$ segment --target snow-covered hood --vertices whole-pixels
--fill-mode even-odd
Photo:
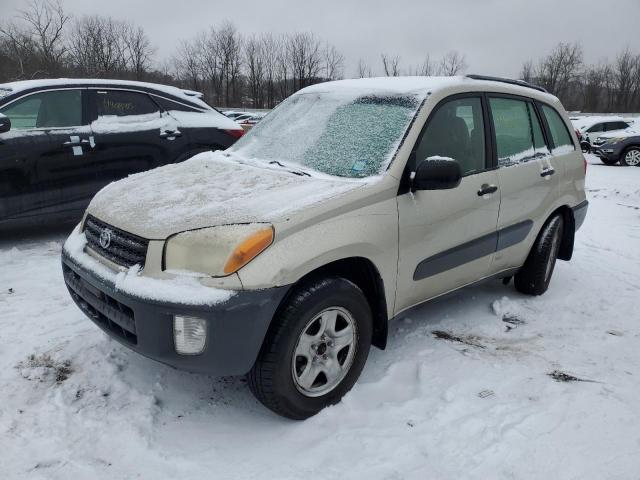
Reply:
[[[273,222],[303,208],[320,203],[362,187],[368,183],[364,180],[355,180],[324,176],[320,177],[299,176],[282,167],[249,160],[239,160],[219,152],[205,152],[182,163],[169,165],[146,172],[133,175],[107,186],[96,195],[88,207],[88,213],[116,227],[149,239],[163,239],[176,232],[224,224],[263,222]]]
[[[633,137],[640,136],[640,132],[634,128],[628,128],[630,129],[621,130],[610,132],[604,133],[597,138],[609,139],[607,138],[629,138]]]

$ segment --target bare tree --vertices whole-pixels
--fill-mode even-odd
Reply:
[[[371,68],[363,59],[359,59],[357,67],[357,74],[359,78],[365,78],[372,77],[372,72]]]
[[[398,55],[391,57],[386,54],[382,54],[381,57],[383,65],[383,69],[386,76],[399,76],[400,74],[399,66],[400,58]]]
[[[50,75],[57,75],[63,70],[66,51],[64,36],[65,27],[70,19],[59,1],[49,0],[30,0],[24,10],[17,10],[16,21],[0,26],[0,37],[4,39],[4,43],[8,55],[13,58],[17,65],[19,78]]]
[[[322,61],[321,42],[315,35],[309,32],[296,33],[288,37],[287,47],[289,60],[293,77],[294,89],[300,89],[313,83],[319,78],[322,70]]]
[[[324,77],[328,80],[332,80],[341,79],[343,75],[344,65],[344,56],[332,45],[325,41],[323,52],[324,62]]]
[[[467,67],[466,60],[465,56],[457,51],[452,50],[442,56],[439,66],[439,74],[445,76],[454,76],[463,73]]]
[[[565,97],[569,87],[573,83],[579,78],[583,64],[583,56],[582,47],[578,44],[559,43],[549,55],[540,60],[535,75],[538,83],[552,93],[561,97]]]
[[[263,95],[265,71],[265,57],[263,49],[264,45],[262,41],[254,35],[245,42],[245,62],[247,69],[247,78],[249,89],[249,95],[252,101],[253,108],[262,108],[263,104]]]
[[[151,60],[154,50],[148,37],[142,28],[131,23],[124,23],[122,26],[122,38],[124,45],[124,53],[126,57],[126,61],[128,68],[133,74],[135,79],[139,80],[142,79],[145,73],[150,67]]]
[[[433,76],[436,72],[436,67],[434,63],[433,63],[429,54],[428,53],[422,63],[417,66],[412,72],[410,71],[413,75],[420,76]]]
[[[535,75],[533,61],[529,60],[524,63],[522,68],[521,75],[521,79],[526,82],[531,83],[535,83]]]

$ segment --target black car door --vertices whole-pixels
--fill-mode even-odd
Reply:
[[[91,124],[94,146],[91,153],[93,162],[97,165],[96,190],[109,183],[125,177],[131,174],[151,169],[161,165],[174,162],[186,148],[187,139],[179,129],[176,121],[162,110],[156,102],[145,92],[111,88],[90,88],[89,92],[91,116],[93,120]]]
[[[79,88],[34,91],[18,98],[10,100],[0,108],[0,113],[10,118],[12,125],[10,131],[0,135],[0,214],[0,220],[82,210],[90,198],[94,173],[86,160],[90,142],[90,131],[84,113],[83,104],[86,90]]]

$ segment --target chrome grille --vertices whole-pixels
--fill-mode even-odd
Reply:
[[[88,246],[97,253],[109,260],[121,266],[130,267],[136,264],[143,268],[145,261],[148,245],[148,240],[124,231],[110,225],[88,214],[85,223],[84,230],[87,240]],[[104,239],[108,238],[108,241],[101,241],[101,235]]]

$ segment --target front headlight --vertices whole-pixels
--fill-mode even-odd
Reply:
[[[605,144],[615,144],[620,142],[624,140],[626,138],[624,137],[617,137],[613,138],[603,138]]]
[[[166,243],[164,257],[164,270],[185,270],[202,273],[216,277],[224,276],[234,273],[245,265],[271,245],[274,237],[274,231],[272,226],[267,224],[238,224],[213,227],[179,233],[169,238]]]

